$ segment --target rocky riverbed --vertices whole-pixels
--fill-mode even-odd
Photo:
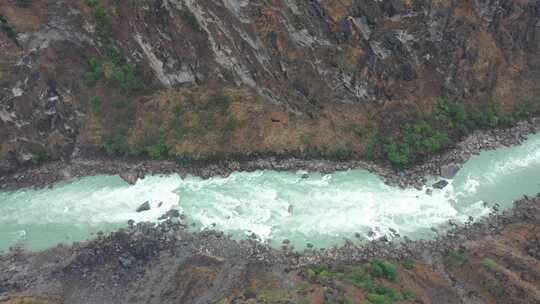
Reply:
[[[392,242],[382,240],[361,244],[348,241],[343,247],[326,249],[308,249],[302,254],[285,244],[280,251],[254,240],[236,241],[217,231],[190,232],[177,213],[169,213],[160,224],[141,223],[107,235],[99,234],[95,240],[54,248],[40,252],[28,252],[21,248],[16,248],[0,257],[0,303],[21,303],[25,299],[31,299],[38,303],[292,303],[313,302],[350,298],[356,300],[369,298],[371,289],[353,284],[346,277],[354,277],[357,267],[373,267],[374,258],[386,260],[397,269],[398,278],[380,278],[373,274],[373,280],[403,294],[413,292],[417,303],[539,303],[540,297],[540,196],[532,198],[526,197],[516,202],[513,208],[498,214],[495,209],[489,218],[453,228],[431,241],[411,241],[398,238]],[[320,274],[321,266],[326,270],[324,277]]]
[[[243,160],[204,161],[194,161],[183,164],[170,160],[151,160],[140,158],[119,158],[109,157],[97,152],[88,151],[76,154],[71,160],[50,162],[37,167],[23,168],[19,171],[6,176],[0,176],[0,188],[12,190],[27,187],[40,187],[49,186],[57,182],[70,180],[77,177],[100,175],[120,175],[129,183],[134,183],[138,178],[142,178],[146,175],[161,175],[178,174],[184,177],[190,174],[205,178],[216,176],[226,176],[235,171],[275,170],[279,171],[296,170],[306,170],[312,172],[330,173],[335,171],[362,168],[378,174],[389,184],[404,187],[412,187],[421,188],[428,176],[441,176],[445,178],[451,178],[459,169],[460,165],[467,161],[472,156],[484,150],[492,150],[502,146],[518,145],[530,135],[540,131],[540,118],[533,118],[527,121],[520,122],[511,128],[484,130],[480,130],[473,133],[444,153],[431,157],[421,164],[402,170],[396,170],[388,166],[360,160],[337,161],[318,159],[305,159],[281,157],[247,157]]]

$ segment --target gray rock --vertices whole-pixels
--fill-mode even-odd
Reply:
[[[458,165],[454,164],[447,164],[449,165],[445,165],[441,166],[440,171],[441,178],[442,177],[448,179],[455,177],[455,176],[460,169],[460,168]]]
[[[142,212],[147,211],[151,209],[150,205],[148,201],[146,201],[146,202],[140,205],[136,210],[136,212]]]
[[[158,218],[160,220],[176,218],[180,218],[180,212],[176,209],[172,209],[168,211],[163,215]]]
[[[442,189],[446,187],[449,183],[445,180],[441,180],[431,186],[434,186],[432,187],[438,189]]]
[[[129,255],[123,255],[119,257],[118,260],[121,266],[126,269],[131,267],[135,259],[135,258]]]
[[[132,170],[130,171],[124,172],[120,174],[120,177],[129,184],[132,185],[136,184],[137,180],[141,177],[140,176],[139,172]]]

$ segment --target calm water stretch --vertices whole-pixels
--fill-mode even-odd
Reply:
[[[468,161],[446,188],[427,194],[425,190],[402,189],[385,185],[379,177],[364,170],[353,170],[325,175],[311,173],[308,179],[302,179],[303,172],[284,172],[262,171],[250,173],[235,173],[226,178],[217,177],[206,180],[191,176],[183,180],[177,175],[161,177],[155,176],[147,177],[131,187],[116,176],[85,177],[69,183],[55,185],[54,189],[24,190],[13,192],[0,192],[0,252],[19,242],[32,249],[43,249],[61,242],[66,243],[87,239],[100,230],[108,231],[125,226],[129,218],[138,221],[154,221],[171,208],[176,208],[185,213],[190,223],[197,225],[193,229],[215,228],[231,234],[236,238],[244,238],[254,233],[262,239],[277,245],[287,238],[298,248],[310,243],[318,247],[326,247],[342,243],[345,238],[355,240],[357,232],[363,240],[386,235],[392,229],[412,239],[427,238],[433,235],[431,228],[443,225],[449,221],[464,222],[470,216],[477,218],[487,215],[495,202],[505,208],[510,207],[514,199],[540,192],[540,134],[536,134],[520,146],[484,152]],[[134,209],[149,200],[152,209],[138,214]]]

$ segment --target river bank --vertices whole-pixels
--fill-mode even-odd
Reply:
[[[272,170],[279,171],[304,170],[311,172],[328,173],[351,169],[364,169],[377,174],[388,184],[403,187],[410,187],[421,188],[426,182],[428,177],[438,177],[450,178],[456,173],[460,166],[474,155],[486,150],[492,150],[502,146],[512,146],[521,144],[529,135],[540,131],[540,118],[533,118],[527,121],[523,121],[510,128],[498,128],[490,130],[478,130],[468,136],[444,153],[430,157],[424,163],[400,170],[396,170],[388,165],[383,165],[361,160],[338,161],[319,159],[305,159],[281,157],[247,157],[241,160],[205,161],[194,161],[181,164],[170,160],[152,160],[140,158],[122,158],[105,156],[101,153],[86,151],[76,153],[71,160],[49,162],[37,167],[25,168],[6,176],[0,176],[0,190],[13,190],[30,187],[41,187],[50,186],[55,183],[69,180],[79,177],[101,175],[124,175],[135,179],[149,175],[168,175],[177,173],[183,177],[190,175],[206,178],[214,176],[227,176],[233,172],[238,171]]]
[[[192,232],[172,215],[159,225],[143,223],[107,235],[99,234],[95,240],[52,248],[41,252],[28,252],[19,247],[0,257],[0,303],[14,303],[23,297],[35,297],[57,303],[201,303],[250,303],[250,298],[266,299],[270,290],[291,301],[322,299],[350,294],[350,287],[341,281],[337,274],[356,265],[363,265],[372,258],[385,259],[398,266],[399,280],[374,279],[396,290],[412,289],[417,299],[425,303],[460,303],[474,301],[485,303],[537,303],[540,299],[538,292],[540,261],[540,196],[524,198],[516,202],[514,207],[501,213],[494,212],[488,217],[477,222],[454,228],[430,241],[400,240],[396,242],[378,241],[360,244],[349,241],[340,248],[306,250],[302,255],[286,244],[279,250],[253,240],[235,241],[217,231]],[[329,271],[325,278],[310,275],[316,265],[322,265]],[[368,293],[366,287],[352,290],[355,299],[365,298]],[[307,287],[299,291],[299,283]],[[269,301],[262,303],[282,303]]]

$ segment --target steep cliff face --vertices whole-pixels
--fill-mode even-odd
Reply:
[[[401,124],[430,111],[436,97],[445,96],[471,107],[489,104],[508,114],[521,102],[536,102],[540,65],[540,3],[531,0],[497,1],[358,0],[320,1],[277,0],[273,1],[228,0],[94,1],[58,1],[4,0],[0,4],[1,23],[0,40],[0,171],[5,172],[30,161],[38,162],[48,157],[69,157],[77,148],[92,149],[106,147],[112,153],[140,152],[155,156],[166,154],[194,157],[206,157],[263,153],[284,154],[291,153],[359,156],[370,152],[373,130],[386,135],[398,133]]]

